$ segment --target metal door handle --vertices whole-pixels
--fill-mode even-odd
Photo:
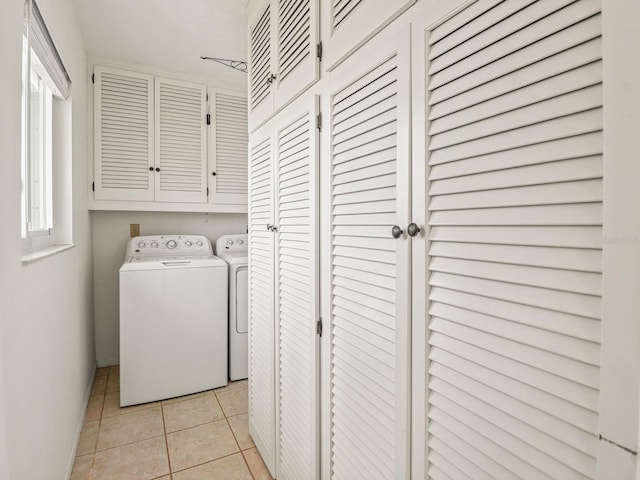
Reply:
[[[417,236],[421,229],[418,226],[418,225],[412,222],[412,223],[409,224],[407,228],[407,232],[409,235],[409,236],[413,237]]]
[[[399,226],[396,225],[392,227],[392,229],[391,233],[393,238],[396,239],[400,237],[402,235],[403,231]]]

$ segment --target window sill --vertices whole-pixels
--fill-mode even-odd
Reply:
[[[21,258],[22,266],[26,266],[41,260],[58,254],[67,250],[70,250],[76,246],[73,244],[63,244],[44,248],[29,252],[23,253]]]

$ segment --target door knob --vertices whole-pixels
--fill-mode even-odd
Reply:
[[[410,235],[408,236],[415,237],[420,231],[420,227],[418,227],[418,225],[412,222],[412,223],[409,224],[407,228],[407,233]]]
[[[396,239],[400,237],[402,235],[403,231],[399,226],[395,225],[396,226],[393,226],[391,233],[393,238]]]

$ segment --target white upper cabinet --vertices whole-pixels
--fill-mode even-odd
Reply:
[[[249,129],[253,130],[260,125],[274,113],[284,107],[316,81],[319,76],[319,65],[318,44],[319,40],[318,15],[318,0],[253,0],[248,6],[249,24],[249,104],[250,114]]]
[[[141,72],[96,65],[94,71],[94,197],[90,202],[90,208],[104,210],[199,211],[245,212],[247,203],[247,145],[248,139],[247,116],[247,101],[245,93],[212,88],[208,98],[208,87],[203,83],[172,79]]]
[[[94,97],[95,113],[94,137],[95,145],[95,200],[116,200],[151,201],[154,197],[154,145],[152,133],[153,129],[153,76],[150,75],[96,66],[95,71],[95,93]]]
[[[203,203],[207,200],[206,153],[206,86],[202,85],[155,77],[155,144],[156,160],[155,201]]]
[[[247,119],[247,99],[245,94],[239,92],[216,89],[210,89],[210,106],[212,113],[212,122],[210,134],[209,177],[210,192],[209,202],[219,204],[241,204],[247,201],[248,140]]]
[[[404,11],[414,4],[416,0],[328,0],[323,3],[322,18],[323,63],[326,70],[331,70],[339,63]]]

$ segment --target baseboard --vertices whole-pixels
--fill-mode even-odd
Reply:
[[[88,385],[85,392],[83,406],[76,431],[76,435],[72,446],[70,459],[69,457],[65,478],[65,479],[69,480],[74,466],[78,445],[84,424],[85,416],[97,368],[95,364],[94,364]]]
[[[120,364],[119,363],[119,357],[109,357],[105,359],[98,359],[97,362],[97,367],[100,368],[111,366]]]

